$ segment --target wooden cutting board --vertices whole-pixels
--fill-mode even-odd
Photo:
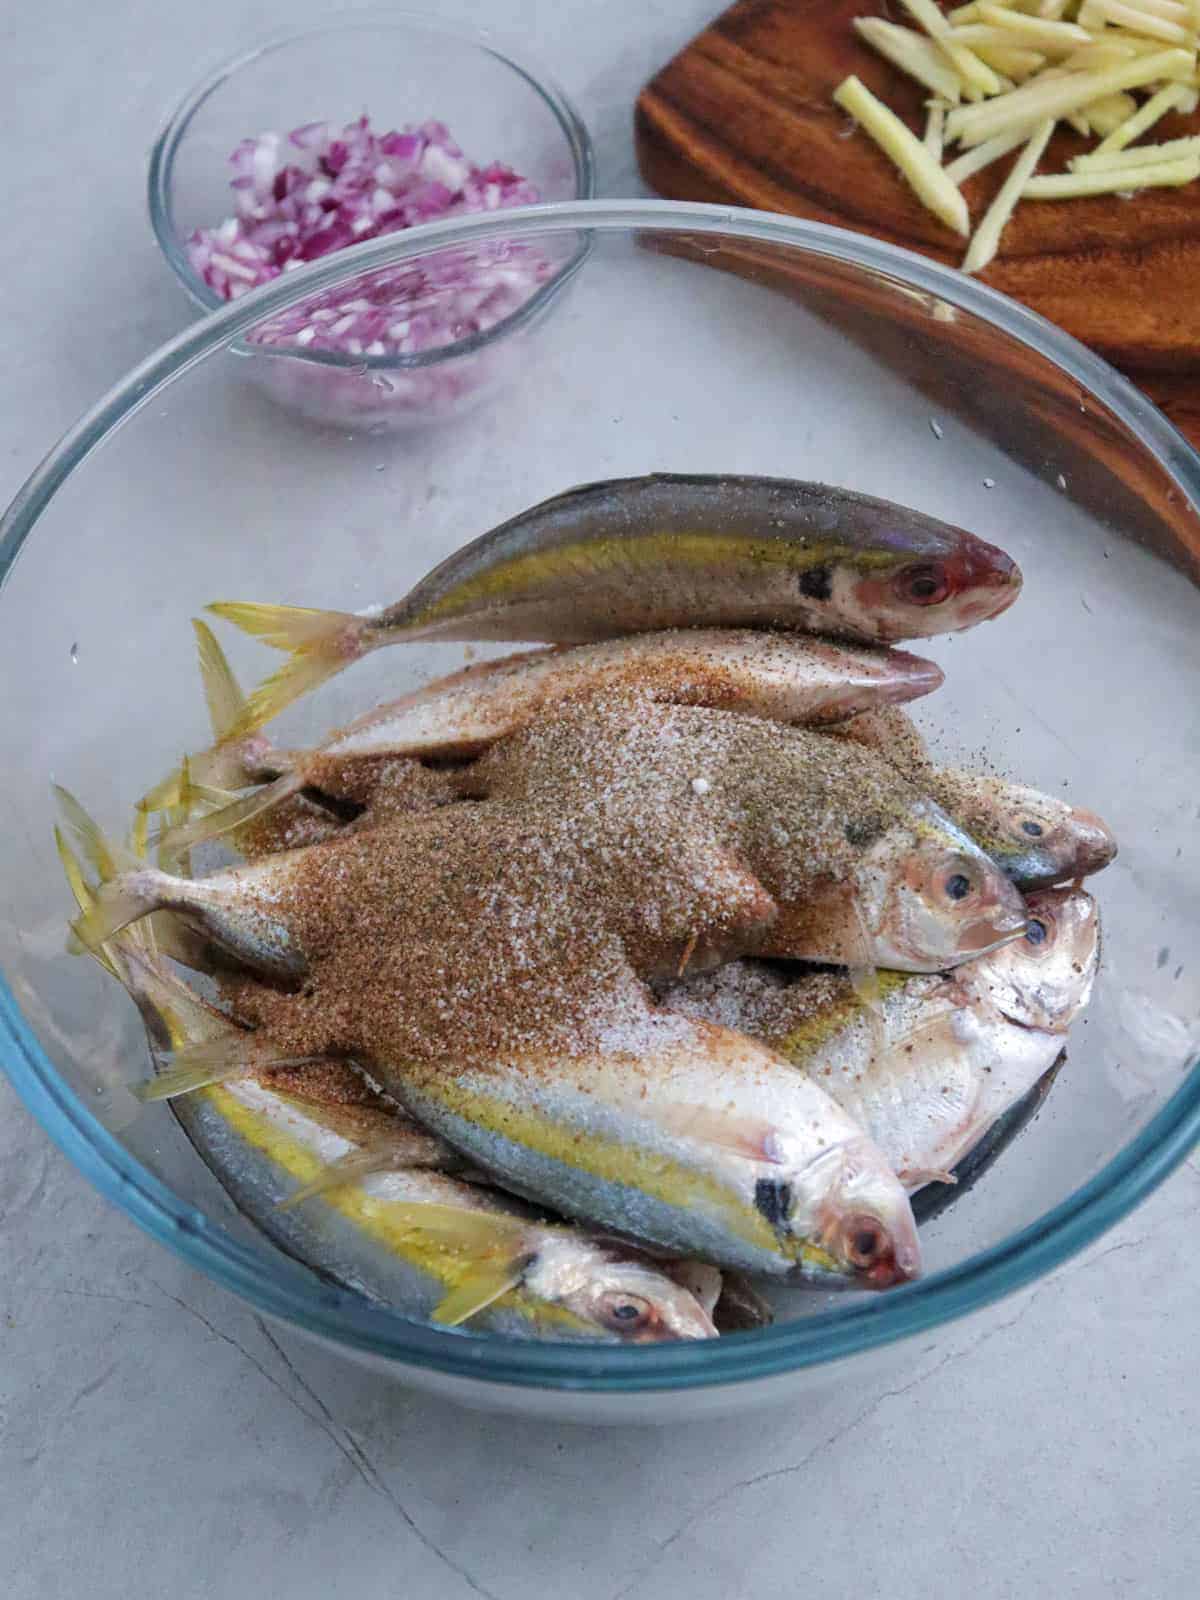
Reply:
[[[921,207],[893,166],[861,131],[847,135],[847,117],[830,101],[835,86],[854,72],[917,132],[923,131],[925,91],[860,42],[850,23],[855,15],[889,15],[887,0],[739,0],[670,62],[643,90],[636,107],[636,139],[641,170],[649,185],[669,198],[737,203],[853,229],[958,266],[965,244]],[[1130,203],[1113,196],[1021,205],[1005,232],[999,256],[980,279],[1033,308],[1099,352],[1138,384],[1200,448],[1200,185],[1145,191]],[[1012,163],[1008,157],[967,181],[964,192],[974,221],[979,219]],[[1055,171],[1093,144],[1068,130],[1056,132],[1041,170]],[[1200,114],[1164,117],[1149,138],[1166,140],[1200,132]]]

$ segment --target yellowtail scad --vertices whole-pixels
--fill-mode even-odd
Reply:
[[[899,705],[871,708],[832,730],[839,739],[854,742],[881,755],[908,781],[928,794],[996,863],[1011,881],[1028,890],[1074,881],[1098,873],[1117,856],[1117,842],[1110,828],[1092,811],[995,775],[935,766],[915,725]]]
[[[1020,592],[1020,571],[1004,552],[964,531],[896,504],[828,485],[752,476],[658,474],[576,487],[520,514],[461,548],[395,604],[362,615],[242,601],[215,603],[209,610],[289,655],[289,661],[251,696],[238,724],[244,733],[264,724],[292,701],[374,649],[414,639],[535,641],[572,644],[679,627],[779,628],[882,644],[959,630],[1001,613]]]
[[[242,1211],[288,1253],[339,1284],[411,1315],[453,1327],[467,1324],[512,1337],[639,1343],[714,1337],[711,1282],[706,1303],[680,1278],[632,1248],[564,1224],[546,1223],[514,1200],[440,1171],[395,1165],[415,1153],[427,1164],[437,1159],[434,1141],[379,1104],[368,1110],[280,1090],[259,1061],[259,1070],[202,1087],[174,1102],[175,1113],[195,1147]],[[255,1039],[178,978],[139,929],[99,946],[96,958],[133,996],[155,1049],[180,1055],[229,1040]],[[88,911],[95,893],[62,831],[56,835],[67,878],[82,913]],[[105,866],[116,864],[90,819],[76,806],[75,822]],[[370,1152],[370,1171],[354,1170],[353,1157]],[[390,1167],[382,1152],[390,1137]]]
[[[276,750],[261,733],[238,734],[242,697],[219,645],[205,624],[196,622],[201,674],[213,720],[215,746],[191,760],[192,775],[236,789],[255,783],[266,787],[173,830],[169,841],[174,848],[229,833],[307,789],[338,791],[341,771],[359,761],[470,757],[562,704],[583,698],[633,691],[651,703],[710,706],[808,726],[836,723],[870,707],[910,700],[940,687],[942,671],[933,663],[908,653],[796,635],[733,629],[674,630],[573,647],[538,650],[472,666],[369,711],[310,751]]]
[[[1068,1029],[1088,1004],[1099,960],[1099,920],[1095,901],[1086,891],[1071,888],[1035,891],[1028,897],[1029,925],[1025,937],[945,975],[879,974],[879,1012],[874,1016],[842,973],[814,972],[792,977],[770,968],[740,962],[671,989],[664,1004],[685,1016],[731,1026],[764,1041],[818,1084],[872,1136],[908,1190],[945,1180],[1000,1120],[1029,1093],[1060,1057]]]

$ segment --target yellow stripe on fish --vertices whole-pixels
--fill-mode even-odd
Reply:
[[[524,593],[541,582],[575,574],[585,580],[604,570],[660,567],[666,558],[707,569],[722,559],[752,567],[775,567],[798,572],[839,560],[865,572],[894,565],[894,553],[865,550],[834,542],[799,545],[795,540],[733,538],[697,532],[648,534],[629,538],[601,538],[523,553],[500,565],[460,581],[445,595],[413,614],[412,626],[452,617],[479,602],[504,599]]]
[[[839,1270],[833,1258],[811,1242],[778,1233],[755,1207],[741,1203],[727,1186],[701,1172],[688,1169],[662,1153],[642,1150],[614,1139],[580,1131],[576,1123],[560,1122],[497,1097],[472,1092],[450,1077],[430,1075],[420,1081],[420,1092],[433,1098],[452,1115],[568,1167],[582,1168],[603,1181],[628,1187],[678,1209],[702,1211],[719,1216],[724,1226],[753,1247],[793,1261]]]
[[[321,1201],[389,1251],[434,1277],[449,1292],[467,1287],[477,1270],[478,1256],[454,1250],[437,1235],[412,1222],[414,1206],[373,1198],[359,1184],[322,1191]],[[216,1085],[198,1092],[245,1142],[304,1185],[319,1180],[325,1165],[317,1155],[268,1120],[241,1104],[227,1089]],[[492,1303],[498,1308],[508,1309],[542,1325],[551,1320],[565,1332],[588,1332],[587,1324],[564,1307],[540,1299],[534,1300],[518,1288],[505,1292]],[[494,1220],[498,1245],[510,1232],[501,1213]],[[492,1220],[492,1213],[478,1213],[484,1224]]]

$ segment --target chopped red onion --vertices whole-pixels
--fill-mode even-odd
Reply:
[[[500,162],[480,168],[466,158],[444,124],[434,121],[377,136],[365,115],[340,130],[320,121],[242,141],[231,155],[233,214],[215,227],[196,230],[187,242],[188,257],[199,278],[224,299],[233,299],[295,267],[346,246],[432,220],[535,203],[540,197],[534,184]],[[257,344],[360,355],[397,355],[443,347],[495,326],[518,309],[554,269],[542,252],[522,244],[498,242],[466,252],[451,250],[369,276],[314,297],[261,324],[250,337]]]

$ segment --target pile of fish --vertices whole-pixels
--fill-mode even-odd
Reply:
[[[65,791],[58,846],[78,909],[71,936],[125,986],[144,1019],[156,1067],[141,1096],[165,1100],[238,1206],[275,1242],[325,1276],[403,1314],[508,1336],[636,1342],[710,1337],[770,1318],[754,1279],[886,1289],[920,1274],[917,1224],[983,1168],[1034,1109],[1089,998],[1100,954],[1097,905],[1080,881],[1112,860],[1116,843],[1099,817],[1019,784],[936,766],[903,706],[940,686],[940,669],[894,644],[995,618],[1018,597],[1021,573],[996,547],[921,514],[844,490],[776,479],[660,476],[577,488],[484,535],[434,571],[397,605],[363,616],[236,602],[209,608],[287,654],[284,668],[245,698],[207,624],[194,623],[215,739],[143,798],[126,847],[113,844]],[[261,730],[283,707],[372,649],[424,639],[543,641],[547,646],[469,668],[369,712],[309,750],[278,749]],[[243,859],[194,876],[192,852],[219,840]]]

